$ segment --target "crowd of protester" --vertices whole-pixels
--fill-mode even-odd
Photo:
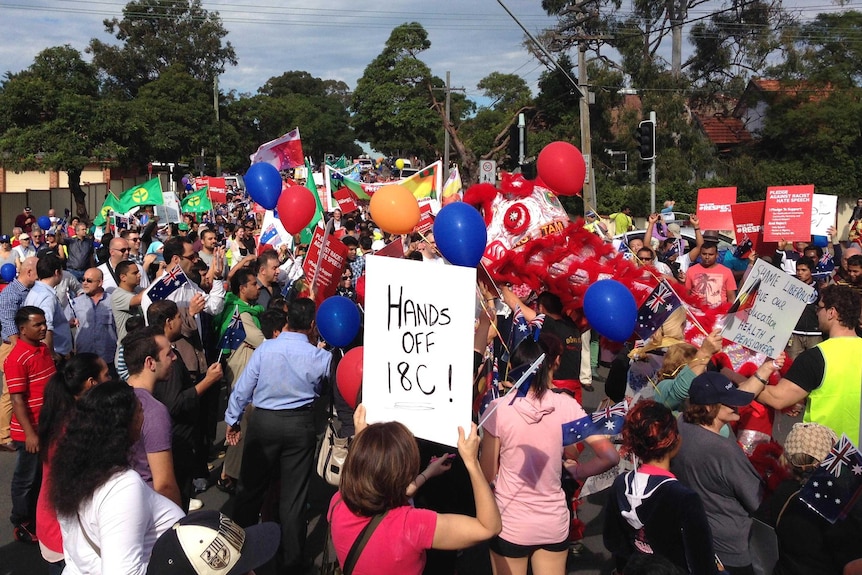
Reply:
[[[399,423],[365,424],[363,405],[354,410],[332,382],[342,353],[321,342],[315,322],[317,287],[301,270],[308,247],[291,241],[276,248],[259,244],[261,217],[239,192],[212,212],[167,225],[149,212],[98,233],[79,218],[51,218],[51,227],[42,230],[28,207],[10,234],[0,236],[0,264],[14,264],[16,274],[0,291],[2,395],[0,399],[0,449],[18,452],[10,488],[15,539],[38,545],[51,574],[198,573],[245,573],[269,561],[281,574],[310,572],[306,513],[318,439],[312,408],[318,398],[331,395],[344,436],[354,436],[338,490],[326,512],[336,557],[354,573],[491,572],[498,574],[563,574],[582,548],[583,525],[577,518],[578,491],[589,478],[620,469],[609,491],[601,528],[618,573],[849,573],[862,573],[862,506],[832,524],[794,497],[843,433],[860,445],[862,250],[857,243],[821,246],[782,242],[775,253],[723,249],[692,215],[693,242],[681,241],[680,227],[653,213],[642,236],[615,241],[606,221],[588,211],[584,227],[709,309],[732,302],[749,269],[762,258],[816,289],[782,354],[740,374],[726,361],[719,332],[709,333],[698,347],[684,341],[686,313],[675,312],[649,341],[619,349],[601,344],[597,332],[566,314],[557,294],[525,292],[509,285],[477,286],[474,388],[479,402],[487,367],[498,360],[514,368],[542,360],[534,377],[516,395],[492,400],[480,429],[453,429],[459,457],[442,455]],[[431,232],[395,237],[376,228],[365,205],[351,214],[327,213],[331,233],[345,245],[348,256],[334,291],[356,302],[367,256],[396,243],[404,258],[444,265]],[[583,392],[594,392],[600,365],[608,365],[605,406],[624,400],[630,405],[621,436],[591,435],[581,444],[563,447],[561,425],[584,417]],[[770,525],[777,538],[777,565],[762,565],[750,537],[754,520]],[[776,410],[803,417],[781,446],[772,437]],[[197,495],[214,486],[230,496],[222,511],[201,511]],[[512,349],[507,349],[515,315],[542,327]],[[610,215],[618,234],[634,228],[630,207]],[[218,450],[226,452],[214,483],[208,465]],[[185,278],[163,298],[148,291],[172,283],[180,273]],[[763,466],[766,447],[774,465]]]

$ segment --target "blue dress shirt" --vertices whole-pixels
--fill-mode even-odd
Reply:
[[[48,330],[53,331],[53,344],[54,352],[61,355],[68,355],[72,350],[73,344],[71,328],[57,297],[55,290],[42,281],[37,281],[31,289],[24,302],[25,305],[32,305],[40,308],[44,311]]]
[[[305,334],[285,331],[274,339],[268,340],[255,350],[231,393],[225,415],[225,423],[230,426],[240,421],[244,410],[250,402],[257,408],[276,411],[295,409],[309,405],[319,395],[324,378],[329,375],[332,356],[330,352],[311,345]]]

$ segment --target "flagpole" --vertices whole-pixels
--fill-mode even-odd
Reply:
[[[517,392],[520,387],[538,368],[545,358],[545,354],[543,352],[529,367],[510,390],[509,390],[506,395],[514,393],[517,395]],[[498,402],[495,406],[485,413],[485,415],[479,423],[477,427],[481,428],[490,416],[499,406],[501,402]]]

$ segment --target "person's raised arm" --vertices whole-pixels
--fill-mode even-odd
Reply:
[[[589,477],[600,474],[617,465],[619,461],[619,455],[613,445],[607,437],[602,435],[594,435],[585,439],[585,441],[595,453],[595,457],[584,463],[576,460],[568,459],[564,463],[566,468],[576,481],[583,481]]]
[[[693,264],[699,256],[700,252],[705,240],[701,232],[698,215],[694,214],[690,214],[689,220],[695,232],[695,247],[686,254],[691,264]],[[685,257],[681,252],[678,257]]]
[[[476,424],[473,423],[469,436],[465,438],[463,428],[459,427],[458,449],[470,477],[476,508],[476,517],[454,514],[438,514],[432,545],[434,549],[456,550],[468,547],[489,539],[500,533],[502,526],[501,518],[490,486],[483,475],[478,460],[479,439]]]
[[[533,320],[538,315],[537,312],[525,304],[518,296],[514,294],[508,286],[502,285],[500,291],[504,302],[514,312],[519,306],[526,321],[529,322]]]

